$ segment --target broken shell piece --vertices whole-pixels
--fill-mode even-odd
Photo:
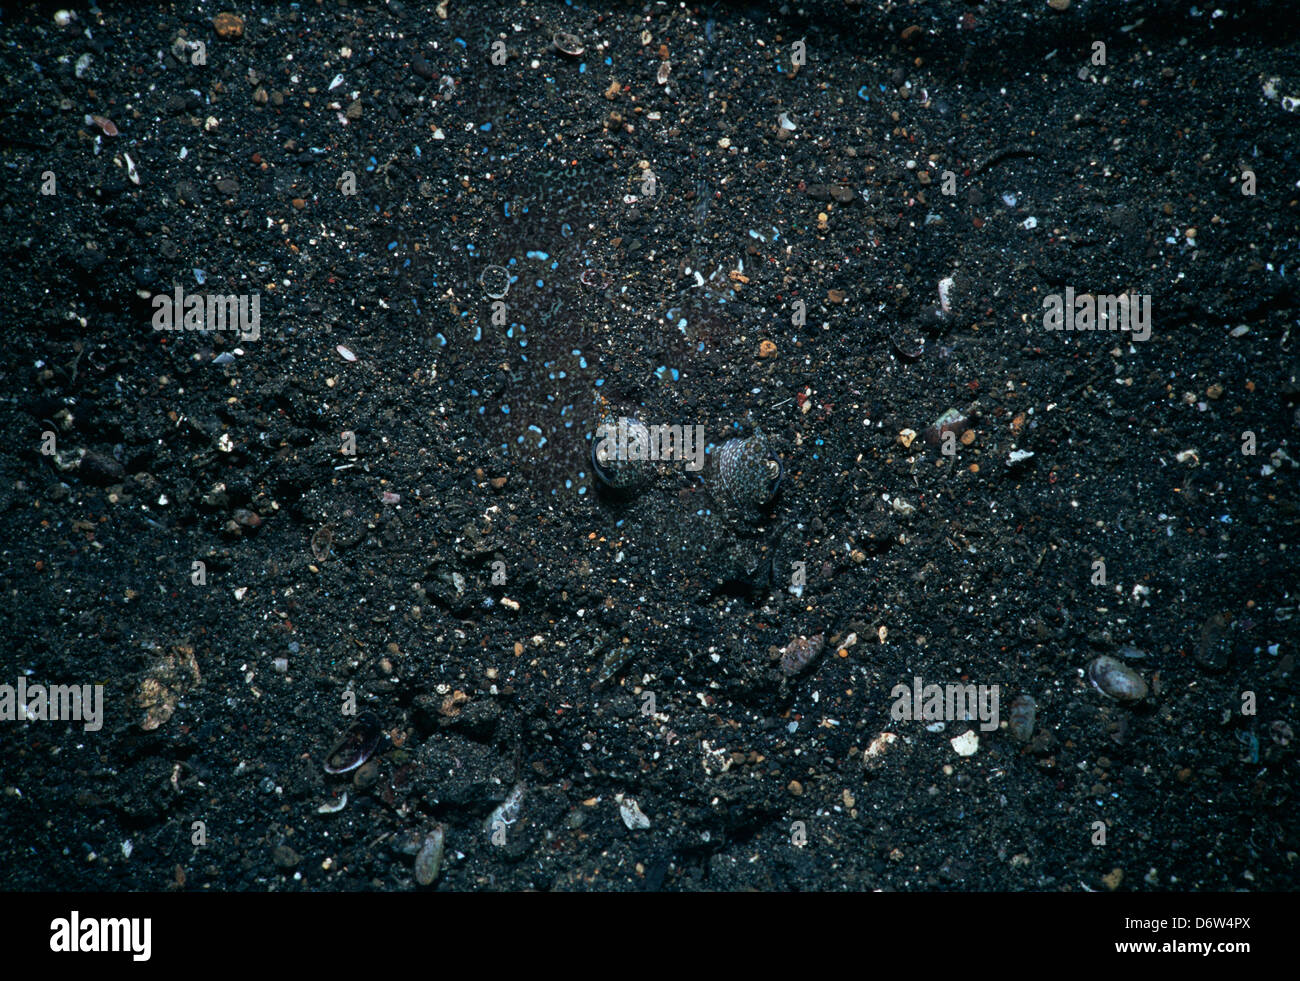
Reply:
[[[945,433],[950,432],[959,437],[973,426],[974,420],[953,408],[949,408],[933,424],[924,431],[923,436],[928,445],[937,445],[941,443]]]
[[[1007,464],[1009,468],[1014,468],[1031,459],[1035,455],[1033,451],[1019,450],[1014,450],[1008,455]]]
[[[348,800],[347,790],[344,790],[338,798],[321,804],[317,809],[317,814],[328,814],[337,813],[341,811],[346,807]]]
[[[374,714],[368,711],[358,716],[356,720],[327,756],[324,765],[326,772],[335,774],[348,772],[361,766],[372,756],[378,746],[383,734],[378,720]]]
[[[896,743],[898,738],[895,733],[882,732],[865,748],[862,754],[864,768],[870,772],[878,769],[884,764],[884,757],[890,746]]]
[[[901,327],[891,334],[890,340],[895,353],[904,361],[914,361],[922,357],[925,351],[926,341],[925,336],[917,330],[906,327]]]
[[[967,757],[975,754],[979,746],[979,739],[978,734],[971,730],[949,740],[953,750],[960,756]]]
[[[493,810],[484,823],[485,830],[490,834],[494,834],[499,830],[515,823],[519,818],[526,791],[526,785],[522,782],[518,782],[512,789],[506,798],[498,807]]]
[[[642,812],[636,799],[628,797],[623,799],[619,806],[621,817],[628,830],[641,830],[648,829],[651,824],[650,819]]]
[[[575,57],[584,53],[585,48],[580,38],[574,34],[558,30],[553,36],[553,45],[558,52],[568,56]]]
[[[1139,674],[1117,659],[1107,656],[1099,656],[1087,666],[1087,677],[1094,688],[1111,698],[1123,702],[1135,703],[1143,699],[1148,692],[1148,685]]]
[[[940,301],[940,310],[945,314],[951,311],[951,290],[954,284],[954,277],[947,277],[938,283],[938,294]]]

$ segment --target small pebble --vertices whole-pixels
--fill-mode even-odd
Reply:
[[[975,731],[971,730],[950,740],[953,749],[959,756],[966,757],[973,755],[978,750],[979,742],[979,738]]]
[[[236,509],[233,513],[233,518],[240,526],[251,528],[258,528],[262,522],[261,518],[256,512],[246,509]]]
[[[318,805],[317,814],[329,814],[341,812],[346,806],[348,801],[348,796],[345,789],[339,797]]]
[[[629,830],[641,830],[648,829],[651,823],[649,819],[641,810],[636,798],[625,798],[620,804],[620,814],[624,823]]]
[[[415,879],[420,886],[429,886],[436,880],[439,874],[444,854],[445,840],[444,830],[440,825],[424,839],[415,861]]]
[[[224,12],[216,15],[213,19],[213,27],[219,37],[228,40],[242,38],[244,31],[244,20],[232,12]]]

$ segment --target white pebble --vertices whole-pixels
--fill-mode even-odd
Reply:
[[[978,750],[979,742],[979,738],[975,731],[970,730],[962,735],[951,739],[950,742],[955,752],[960,756],[967,757],[973,755]]]
[[[620,814],[625,825],[631,830],[648,829],[651,823],[648,817],[642,812],[635,798],[626,798],[620,804]]]
[[[947,277],[939,282],[938,287],[938,294],[942,311],[946,313],[951,310],[950,299],[951,288],[954,284],[954,277]]]

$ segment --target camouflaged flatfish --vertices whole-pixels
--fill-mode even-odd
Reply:
[[[732,503],[745,508],[760,508],[774,497],[779,487],[783,474],[782,464],[770,447],[766,438],[759,429],[747,438],[727,440],[717,451],[716,478],[723,493]]]
[[[620,458],[620,453],[626,451],[629,456],[635,457],[634,449],[639,446],[647,449],[650,445],[650,433],[648,428],[635,417],[618,417],[608,412],[603,414],[593,436],[591,455],[591,462],[594,475],[609,490],[622,494],[632,494],[650,484],[655,472],[654,465],[649,459]]]

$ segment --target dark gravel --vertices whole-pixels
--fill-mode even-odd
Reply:
[[[1288,3],[1072,2],[823,3],[799,7],[558,4],[344,5],[79,6],[65,27],[50,4],[3,16],[0,263],[13,304],[0,362],[3,660],[0,682],[104,684],[103,729],[50,720],[0,723],[0,886],[22,890],[1276,890],[1297,888],[1297,500],[1300,382],[1297,318],[1300,37]],[[603,411],[704,427],[713,444],[761,426],[785,467],[780,494],[764,511],[738,510],[680,464],[666,464],[640,492],[613,495],[593,484],[589,436]],[[892,688],[922,681],[999,686],[1002,728],[891,719]],[[1042,298],[1064,292],[1150,296],[1151,338],[1045,330]],[[153,295],[258,294],[259,335],[153,329]],[[371,761],[342,774],[323,768],[357,711],[382,729]],[[1084,676],[1099,655],[1119,658],[1150,687],[1135,705],[1105,698]],[[441,824],[447,851],[433,886],[416,885],[415,854]],[[1005,723],[1015,695],[1036,702],[1035,721],[1019,740]],[[492,265],[515,278],[495,309]],[[949,742],[970,728],[981,738],[969,757]],[[556,31],[575,34],[583,53],[556,50]]]

